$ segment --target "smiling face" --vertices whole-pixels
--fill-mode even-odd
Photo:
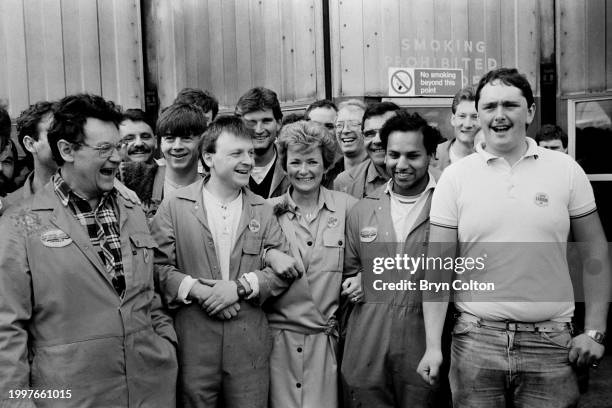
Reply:
[[[201,135],[163,135],[161,139],[161,150],[166,160],[166,166],[174,171],[186,172],[197,168],[198,156],[198,146]]]
[[[374,116],[370,117],[364,121],[363,130],[365,149],[373,163],[377,166],[385,168],[385,150],[382,145],[380,137],[380,130],[388,118],[389,118],[395,115],[394,111],[384,112],[384,115]]]
[[[421,131],[392,131],[389,136],[385,160],[387,171],[391,176],[393,180],[393,191],[398,194],[406,196],[410,196],[420,194],[425,188],[428,182],[427,174],[431,156],[427,152],[423,142],[424,137]]]
[[[314,122],[318,123],[322,125],[329,131],[333,134],[335,131],[335,124],[337,113],[334,109],[330,108],[322,107],[320,108],[315,108],[310,111],[308,115],[308,120]]]
[[[287,173],[289,180],[295,191],[303,194],[307,194],[319,189],[324,172],[324,166],[321,148],[319,147],[304,149],[304,147],[299,145],[289,145],[287,151]]]
[[[365,150],[363,135],[361,131],[361,126],[364,110],[358,107],[349,105],[341,109],[338,113],[336,124],[336,137],[341,150],[344,156],[351,157],[359,156]]]
[[[62,156],[66,163],[63,173],[67,172],[65,179],[73,190],[88,199],[99,197],[104,193],[113,189],[121,158],[118,151],[114,146],[118,145],[120,138],[118,129],[114,123],[88,117],[84,127],[84,140],[77,149],[73,148],[63,149]],[[111,155],[105,158],[97,148],[109,145],[113,146]]]
[[[222,184],[232,189],[236,190],[246,186],[249,182],[250,173],[254,165],[254,155],[253,142],[248,138],[243,136],[239,137],[232,133],[223,131],[216,140],[214,153],[205,152],[203,156],[204,161],[210,169],[211,177],[216,179]]]
[[[271,109],[268,109],[260,111],[256,111],[244,114],[242,117],[246,126],[254,132],[252,138],[254,150],[256,155],[261,156],[272,149],[279,130],[281,126],[281,122],[276,120]]]
[[[484,134],[486,145],[486,150],[497,156],[520,153],[525,145],[527,125],[532,122],[535,114],[535,105],[528,106],[526,99],[519,88],[503,84],[501,81],[497,80],[485,85],[481,90],[478,108],[480,123]]]
[[[456,107],[455,113],[451,115],[451,125],[453,126],[455,139],[460,142],[471,147],[474,143],[474,138],[479,129],[478,115],[474,101],[462,100]]]
[[[142,121],[133,121],[129,119],[122,121],[119,128],[122,139],[126,144],[126,159],[133,162],[146,162],[150,160],[157,146],[157,142],[152,129],[148,124]]]

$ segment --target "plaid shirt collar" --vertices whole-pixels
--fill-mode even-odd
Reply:
[[[80,195],[71,188],[61,175],[61,173],[58,169],[58,171],[52,178],[54,189],[63,206],[67,207],[72,196],[73,201],[75,198],[81,200],[88,202],[88,200]],[[115,198],[116,193],[116,189],[114,187],[110,192],[104,193],[95,211],[105,205],[106,205],[107,200]]]

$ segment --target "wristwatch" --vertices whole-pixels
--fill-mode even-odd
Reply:
[[[584,333],[596,342],[603,345],[605,340],[606,334],[598,331],[596,330],[585,330]]]

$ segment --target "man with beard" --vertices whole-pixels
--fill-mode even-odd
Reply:
[[[258,87],[250,90],[240,97],[235,108],[235,113],[242,118],[245,124],[252,132],[254,151],[254,164],[249,181],[248,186],[254,193],[266,198],[279,196],[286,192],[290,184],[288,179],[278,159],[275,143],[282,121],[282,113],[276,93],[268,88]]]
[[[389,102],[381,102],[368,107],[363,115],[362,130],[365,148],[368,155],[369,159],[352,168],[341,173],[336,178],[333,185],[334,190],[345,192],[359,199],[360,199],[371,193],[379,187],[387,182],[389,178],[386,171],[385,164],[385,150],[382,145],[379,133],[386,120],[393,116],[396,111],[400,109],[395,103]]]
[[[452,112],[450,121],[454,131],[454,138],[439,145],[437,149],[435,166],[441,171],[454,162],[473,153],[475,144],[475,136],[480,128],[478,120],[478,114],[476,110],[474,90],[469,86],[460,90],[454,97],[451,108]]]
[[[15,144],[12,140],[8,139],[4,147],[0,152],[0,197],[4,197],[9,193],[13,192],[17,187],[14,181],[15,171],[18,155]],[[6,205],[3,200],[3,207]]]
[[[382,283],[418,282],[426,276],[423,268],[408,271],[393,268],[380,272],[373,269],[373,260],[384,256],[388,259],[403,254],[413,257],[420,257],[427,242],[431,198],[436,182],[428,168],[437,144],[439,133],[418,115],[401,110],[384,123],[380,131],[381,144],[386,152],[385,161],[387,173],[392,177],[389,181],[358,202],[348,214],[344,266],[345,275],[352,276],[362,272],[363,300],[359,300],[360,292],[350,297],[355,305],[348,321],[346,340],[341,371],[345,394],[345,407],[441,407],[428,385],[423,383],[415,371],[419,358],[425,347],[425,334],[421,303],[421,292],[417,290],[394,290],[381,288]]]
[[[98,96],[81,94],[66,97],[59,102],[47,135],[53,158],[60,168],[39,191],[2,216],[0,226],[3,236],[0,240],[0,313],[0,406],[13,406],[17,400],[11,399],[10,390],[36,390],[32,398],[19,400],[20,407],[126,407],[130,406],[165,407],[175,406],[175,392],[177,368],[175,349],[176,338],[171,319],[162,311],[160,299],[153,289],[153,249],[156,245],[149,233],[147,222],[141,208],[118,194],[114,186],[120,160],[121,143],[118,128],[121,114],[115,105]],[[52,397],[48,396],[51,390],[60,391]]]
[[[155,128],[161,140],[161,150],[165,160],[160,166],[155,162],[149,165],[128,163],[120,167],[120,177],[127,187],[135,191],[142,202],[145,213],[149,219],[153,217],[160,203],[165,196],[176,189],[196,182],[200,177],[198,173],[198,161],[199,153],[198,146],[201,136],[206,129],[207,123],[206,118],[199,106],[185,103],[179,103],[170,106],[162,111]]]
[[[157,146],[157,140],[153,131],[152,127],[149,123],[147,118],[145,112],[140,109],[128,109],[123,113],[123,117],[119,129],[122,140],[125,144],[125,161],[151,164],[154,160],[154,156]]]

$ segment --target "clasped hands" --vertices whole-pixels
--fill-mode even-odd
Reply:
[[[193,286],[189,293],[189,298],[199,303],[209,316],[213,316],[223,320],[228,320],[236,316],[240,309],[239,300],[237,292],[237,286],[234,281],[206,279],[199,279]]]

